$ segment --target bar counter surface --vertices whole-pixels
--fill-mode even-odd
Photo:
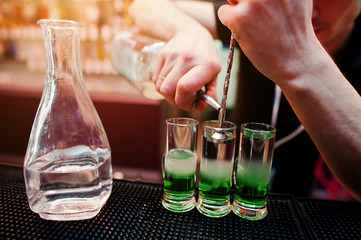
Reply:
[[[225,217],[216,219],[203,216],[195,209],[185,213],[175,213],[165,210],[161,204],[163,189],[162,184],[149,183],[126,180],[114,180],[111,197],[98,215],[92,219],[80,221],[47,221],[42,219],[30,210],[27,201],[22,168],[0,165],[0,239],[294,239],[361,239],[361,204],[357,203],[299,198],[288,195],[270,194],[268,202],[268,215],[265,219],[257,221],[249,221],[236,216],[232,212]]]

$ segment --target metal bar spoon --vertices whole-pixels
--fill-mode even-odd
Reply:
[[[223,95],[222,98],[221,109],[219,110],[218,121],[218,127],[221,128],[225,119],[226,110],[226,106],[228,90],[230,82],[230,77],[233,60],[233,59],[235,44],[236,41],[233,35],[233,33],[231,36],[229,52],[227,62],[227,70],[224,83]]]
[[[223,124],[225,120],[226,109],[226,105],[228,90],[230,82],[230,77],[233,60],[234,51],[235,45],[235,39],[233,35],[233,33],[231,36],[228,56],[227,63],[227,70],[224,83],[223,95],[222,98],[221,109],[219,110],[218,121],[218,128],[222,128]],[[222,161],[225,159],[226,153],[226,145],[224,144],[220,144],[218,145],[217,156],[217,161]],[[228,138],[225,132],[220,131],[220,132],[216,131],[212,134],[212,138],[216,141],[218,141],[221,143]]]
[[[227,62],[227,70],[224,83],[224,87],[223,92],[222,101],[221,105],[214,99],[210,96],[205,93],[204,89],[199,90],[197,94],[197,99],[199,99],[205,102],[210,106],[219,111],[218,119],[218,123],[217,127],[222,128],[223,123],[225,120],[226,109],[226,105],[228,90],[230,82],[230,77],[232,66],[234,53],[235,43],[236,41],[232,33],[230,43],[230,45]],[[224,133],[219,132],[215,132],[212,134],[212,138],[216,140],[222,140],[228,137],[223,134]]]
[[[231,35],[230,46],[228,58],[227,63],[227,70],[224,85],[224,87],[222,99],[222,105],[219,104],[214,98],[209,95],[205,93],[205,87],[198,91],[197,94],[196,100],[201,100],[208,104],[211,107],[218,111],[219,111],[218,127],[221,127],[225,119],[225,115],[226,103],[229,85],[230,80],[230,76],[232,65],[234,52],[235,42],[233,35]]]

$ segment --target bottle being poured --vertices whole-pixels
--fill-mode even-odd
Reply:
[[[113,64],[119,73],[126,77],[132,85],[136,87],[142,94],[144,96],[150,99],[157,100],[161,100],[165,98],[157,91],[152,78],[156,63],[160,52],[166,43],[164,42],[136,32],[124,30],[115,35],[112,41],[112,48],[111,55]],[[205,93],[205,87],[197,92],[196,101],[201,100],[208,104],[211,107],[219,111],[221,107],[219,103],[213,98]]]

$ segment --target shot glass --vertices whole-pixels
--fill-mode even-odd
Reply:
[[[267,203],[271,170],[274,148],[276,130],[273,126],[261,123],[245,123],[241,125],[240,144],[240,148],[236,171],[236,176],[235,191],[233,205],[233,212],[240,217],[251,220],[256,220],[263,219],[267,214]]]
[[[185,212],[189,211],[195,207],[195,199],[194,197],[195,189],[197,158],[197,143],[198,121],[190,118],[171,118],[166,120],[167,134],[166,153],[164,154],[163,163],[164,191],[162,205],[167,209],[174,212]]]
[[[199,192],[197,206],[198,211],[203,214],[210,217],[221,217],[227,215],[231,210],[230,200],[231,192],[233,170],[236,132],[236,125],[230,122],[224,122],[221,128],[218,128],[218,121],[212,121],[203,122],[203,131],[200,169],[199,186]]]

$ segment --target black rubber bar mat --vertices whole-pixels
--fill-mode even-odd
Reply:
[[[18,168],[0,166],[0,239],[127,239],[264,239],[313,239],[300,214],[296,202],[291,196],[270,194],[268,205],[269,213],[265,219],[257,221],[251,221],[245,220],[231,213],[225,217],[216,219],[203,216],[195,209],[186,213],[173,213],[163,208],[161,202],[163,191],[162,185],[149,183],[144,183],[121,180],[114,180],[112,194],[108,201],[99,214],[94,218],[89,220],[61,222],[44,220],[30,210],[27,201],[22,174],[22,169]]]
[[[316,239],[344,239],[361,240],[361,203],[353,202],[347,202],[324,200],[313,199],[297,198],[298,204],[300,207],[306,224]]]

